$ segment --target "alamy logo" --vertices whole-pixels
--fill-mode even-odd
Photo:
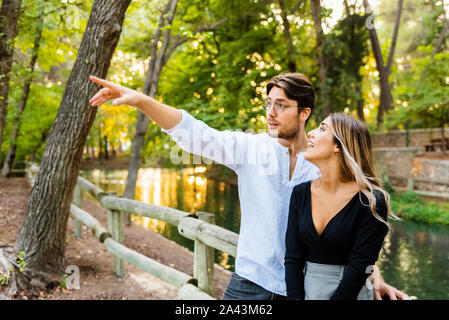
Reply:
[[[374,20],[376,16],[374,14],[371,8],[371,7],[368,6],[366,9],[366,14],[370,14],[366,20],[365,24],[368,29],[370,29],[370,30],[375,28]]]
[[[67,289],[71,290],[76,289],[80,289],[80,272],[78,267],[74,265],[69,265],[66,269],[65,271],[68,276],[65,279],[65,285]]]
[[[369,265],[371,266],[367,266],[365,273],[369,275],[366,280],[366,284],[365,282],[366,287],[370,290],[377,289],[379,288],[379,280],[378,276],[375,276],[374,274],[377,270],[378,272],[378,267],[374,265]]]
[[[71,5],[66,8],[66,20],[65,20],[67,28],[72,29],[76,29],[76,30],[80,29],[80,10],[77,6],[73,5]]]

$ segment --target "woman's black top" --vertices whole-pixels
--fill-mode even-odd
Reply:
[[[343,277],[331,299],[357,299],[358,294],[365,282],[368,275],[366,271],[367,267],[374,264],[377,259],[385,237],[389,230],[386,224],[376,219],[369,208],[367,197],[359,191],[328,223],[319,237],[313,222],[311,210],[311,180],[294,187],[291,196],[286,236],[285,273],[288,298],[304,299],[304,276],[303,269],[306,261],[323,264],[346,265]],[[387,212],[384,198],[381,192],[375,190],[376,202],[376,213],[386,221],[387,217]]]

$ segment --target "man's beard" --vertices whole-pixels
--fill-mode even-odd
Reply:
[[[294,138],[297,134],[300,129],[299,120],[294,128],[287,131],[279,131],[279,129],[278,129],[275,131],[274,132],[269,130],[268,132],[271,137],[281,139],[286,139],[286,140]]]

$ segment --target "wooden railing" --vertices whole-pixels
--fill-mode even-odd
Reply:
[[[427,190],[420,190],[416,188],[416,183],[423,183],[427,185],[439,185],[447,187],[449,186],[449,181],[444,181],[440,180],[417,178],[411,176],[405,177],[389,176],[389,178],[397,181],[401,181],[402,187],[394,186],[394,189],[401,192],[406,191],[412,191],[416,194],[429,197],[438,198],[449,200],[449,193],[429,191]]]
[[[449,182],[447,181],[434,181],[426,179],[421,179],[410,177],[408,178],[407,179],[407,191],[412,191],[418,194],[419,195],[437,198],[440,198],[449,200],[449,193],[434,192],[430,191],[422,190],[416,190],[415,187],[415,182],[420,182],[438,184],[442,185],[449,186]]]
[[[115,193],[105,192],[100,188],[82,177],[78,177],[77,183],[74,194],[74,203],[72,203],[70,211],[74,217],[74,233],[77,238],[81,238],[83,224],[88,228],[113,256],[112,269],[118,277],[126,276],[125,261],[154,276],[179,288],[178,299],[213,299],[214,291],[214,248],[235,257],[238,238],[238,234],[218,226],[214,225],[214,215],[210,213],[200,212],[192,214],[168,207],[149,204],[119,197]],[[162,264],[150,258],[124,246],[123,217],[124,212],[130,213],[163,221],[178,227],[179,233],[185,237],[195,241],[194,250],[193,268],[194,272],[193,277],[180,271]],[[87,193],[99,202],[107,211],[108,229],[104,228],[98,221],[87,212],[82,209],[83,193]],[[27,176],[32,184],[39,169],[38,165],[29,165],[27,169]]]

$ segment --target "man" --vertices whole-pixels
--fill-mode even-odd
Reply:
[[[306,147],[306,138],[305,127],[314,107],[315,92],[312,85],[305,75],[295,73],[277,75],[267,85],[268,98],[265,108],[267,113],[268,133],[256,134],[246,134],[242,132],[218,131],[193,117],[184,110],[179,110],[163,104],[152,98],[125,87],[94,77],[90,79],[104,87],[89,101],[94,107],[114,98],[113,105],[127,104],[136,107],[150,118],[175,140],[182,149],[194,154],[209,158],[234,170],[238,176],[238,187],[241,206],[241,223],[235,268],[223,299],[283,299],[286,295],[285,274],[284,270],[285,236],[290,196],[294,186],[303,182],[317,178],[319,173],[317,168],[303,158]],[[380,280],[374,296],[379,299],[386,294],[392,299],[408,299],[408,296],[385,283],[377,273]]]

